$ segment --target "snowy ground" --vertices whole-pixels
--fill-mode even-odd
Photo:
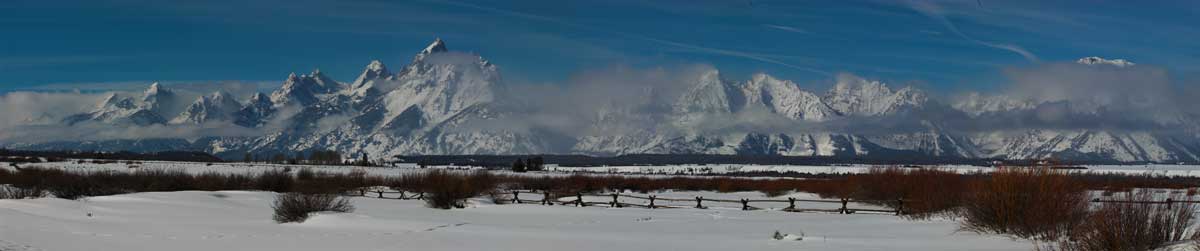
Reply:
[[[420,170],[414,165],[403,165],[399,167],[377,167],[306,165],[269,164],[259,163],[214,163],[192,162],[154,161],[135,161],[133,165],[122,161],[111,163],[97,164],[89,161],[79,162],[75,160],[62,162],[31,163],[19,164],[23,167],[58,168],[68,170],[106,170],[129,171],[141,169],[181,169],[193,174],[198,174],[206,172],[233,173],[243,173],[254,174],[266,171],[290,168],[297,170],[305,168],[327,172],[346,173],[356,170],[361,170],[370,175],[378,175],[382,176],[395,175],[405,172]],[[479,167],[442,167],[442,168],[465,169],[479,169]],[[8,163],[0,162],[3,168],[8,168]]]
[[[49,198],[30,200],[0,200],[0,250],[430,250],[869,250],[1032,250],[1031,242],[1004,237],[957,231],[958,223],[950,220],[910,221],[886,214],[861,214],[849,215],[781,212],[788,203],[751,203],[755,206],[773,210],[742,211],[737,203],[704,203],[709,209],[690,209],[694,202],[658,201],[658,205],[676,205],[684,209],[661,209],[548,206],[532,205],[493,205],[479,199],[468,209],[446,211],[424,208],[423,201],[353,198],[358,209],[355,213],[318,215],[303,224],[278,224],[271,221],[273,193],[236,191],[210,192],[189,191],[185,192],[143,193],[97,197],[77,201]],[[190,172],[255,173],[278,168],[309,168],[329,172],[364,171],[373,175],[393,175],[421,171],[413,165],[392,167],[300,166],[266,164],[145,161],[132,165],[124,163],[98,164],[70,162],[21,164],[22,168],[34,166],[72,170],[102,170],[181,169]],[[769,171],[819,173],[854,173],[866,171],[870,166],[675,165],[650,167],[640,166],[572,168],[551,167],[551,173],[527,173],[522,175],[565,175],[577,171],[643,175],[710,172],[721,173]],[[1200,176],[1200,166],[1151,165],[1147,166],[1092,166],[1082,172]],[[659,198],[763,199],[762,193],[665,192]],[[986,167],[942,166],[960,172],[989,171]],[[803,203],[800,208],[837,208],[837,204]],[[801,193],[778,197],[808,199],[816,196]],[[787,239],[802,238],[802,240],[774,240],[771,235],[778,230]],[[587,201],[608,201],[610,197],[588,197]],[[474,169],[478,167],[439,166],[434,168]],[[647,203],[635,199],[621,198],[624,203]],[[522,199],[541,199],[536,195],[522,195]],[[852,203],[851,208],[872,208]],[[0,168],[10,168],[7,163],[0,163]]]
[[[425,209],[422,202],[365,198],[354,198],[356,212],[341,214],[319,214],[302,223],[277,224],[271,221],[273,193],[232,191],[212,192],[187,191],[180,192],[143,193],[97,197],[81,201],[46,198],[31,200],[0,200],[0,250],[502,250],[998,250],[1031,250],[1031,244],[1025,241],[956,231],[957,223],[947,220],[911,221],[888,215],[857,214],[849,215],[771,211],[744,211],[728,208],[698,209],[664,209],[616,208],[522,205],[494,205],[476,200],[471,208],[456,210]],[[803,235],[803,240],[776,240],[771,237],[776,230],[793,238]],[[725,194],[726,197],[744,197],[748,194]]]

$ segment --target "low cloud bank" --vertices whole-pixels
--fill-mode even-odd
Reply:
[[[1163,68],[1120,60],[1123,64],[1060,62],[1004,69],[1008,83],[993,93],[956,93],[936,95],[921,107],[884,116],[840,116],[818,121],[789,119],[762,107],[742,107],[745,97],[740,97],[742,81],[723,79],[729,85],[718,85],[729,97],[704,98],[735,108],[733,113],[700,113],[681,115],[677,110],[681,96],[710,79],[705,77],[715,69],[707,64],[642,69],[620,66],[582,71],[564,82],[543,84],[505,83],[498,85],[495,109],[512,115],[486,121],[469,121],[451,129],[470,131],[552,132],[557,135],[576,137],[627,135],[733,135],[749,133],[847,133],[865,135],[927,132],[931,129],[948,132],[981,132],[1037,129],[1142,131],[1156,133],[1196,133],[1200,114],[1200,85],[1191,79],[1175,79]],[[287,129],[287,119],[300,111],[300,107],[284,107],[263,127],[250,129],[223,122],[194,125],[160,125],[127,127],[93,124],[67,127],[59,123],[64,117],[91,111],[108,93],[48,92],[20,91],[0,95],[0,142],[40,142],[60,140],[87,140],[173,138],[191,139],[214,136],[258,136]],[[234,93],[241,103],[258,88],[254,85],[222,84],[168,85],[182,95],[176,102],[190,103],[198,96],[218,90]],[[316,123],[317,131],[327,131],[351,121],[352,115],[338,115],[324,118]],[[846,84],[865,83],[865,79],[844,73],[832,81]],[[476,56],[464,54],[443,60],[473,62]],[[126,97],[140,98],[141,92],[115,92]],[[823,98],[828,90],[802,89]],[[1119,62],[1098,58],[1092,62]],[[903,86],[888,85],[893,92]]]

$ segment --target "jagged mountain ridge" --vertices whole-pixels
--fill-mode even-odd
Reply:
[[[864,125],[840,130],[774,128],[761,131],[714,132],[697,129],[718,120],[736,120],[748,114],[766,113],[801,125],[829,123],[867,117],[883,123],[890,116],[916,116],[930,110],[952,110],[967,118],[1034,109],[1040,104],[1029,101],[977,95],[951,105],[933,102],[923,91],[912,87],[894,89],[883,82],[840,76],[836,85],[822,94],[802,89],[795,83],[760,73],[745,81],[728,81],[716,70],[704,71],[670,103],[670,113],[655,118],[629,113],[629,109],[598,107],[588,132],[610,132],[634,122],[667,122],[667,127],[627,129],[618,134],[596,133],[573,135],[537,128],[522,130],[487,126],[522,117],[496,103],[504,98],[498,88],[502,81],[497,67],[478,55],[450,51],[440,38],[415,55],[410,63],[394,74],[380,60],[371,61],[354,81],[345,85],[318,71],[304,75],[290,74],[279,89],[269,95],[258,92],[242,103],[229,94],[217,93],[201,97],[177,114],[168,114],[167,100],[178,97],[158,84],[151,85],[140,100],[112,95],[91,112],[64,118],[63,124],[95,123],[143,126],[228,122],[242,127],[264,129],[264,135],[253,137],[213,137],[191,140],[159,139],[86,142],[78,145],[107,150],[154,151],[158,148],[202,150],[225,157],[239,158],[244,153],[266,154],[330,149],[350,155],[390,156],[400,154],[488,154],[577,153],[601,155],[648,153],[753,154],[800,156],[864,156],[902,154],[960,158],[1006,158],[1017,159],[1050,158],[1164,162],[1200,160],[1200,138],[1144,132],[1104,131],[1076,129],[1038,129],[1011,131],[959,131],[948,128],[937,118],[925,119],[901,132],[869,132]],[[69,148],[71,144],[58,143],[14,145],[27,148]]]

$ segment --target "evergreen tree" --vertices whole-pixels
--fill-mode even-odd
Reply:
[[[363,152],[361,156],[361,158],[357,164],[356,162],[357,165],[362,166],[371,166],[372,164],[369,159],[369,155],[367,153]]]
[[[525,163],[520,159],[518,159],[512,163],[512,171],[515,172],[525,172],[526,168]]]
[[[342,162],[341,156],[342,157],[341,153],[332,150],[328,153],[332,155],[330,155],[330,159],[328,160],[330,164],[338,164]]]
[[[534,171],[543,171],[544,169],[544,161],[543,157],[539,156],[530,159],[531,164],[527,166],[528,169]]]

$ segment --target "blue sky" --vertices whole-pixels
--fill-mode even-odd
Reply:
[[[559,83],[584,70],[616,66],[649,67],[707,64],[720,68],[728,79],[746,79],[754,72],[764,72],[805,85],[819,85],[841,72],[944,91],[988,89],[1003,81],[1003,69],[1096,56],[1127,59],[1138,63],[1163,67],[1177,75],[1196,75],[1200,68],[1200,4],[1196,1],[1012,1],[982,0],[954,1],[778,1],[756,0],[720,1],[437,1],[39,1],[9,0],[0,9],[0,90],[37,88],[49,84],[106,85],[93,83],[125,83],[219,81],[230,80],[279,82],[291,72],[308,72],[317,67],[340,81],[351,81],[372,58],[398,69],[434,38],[444,38],[452,50],[477,52],[499,66],[507,81]]]

